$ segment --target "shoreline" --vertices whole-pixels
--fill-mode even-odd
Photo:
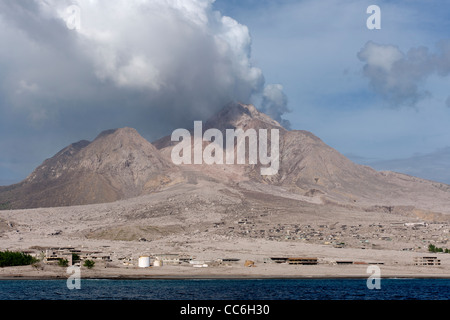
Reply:
[[[277,264],[271,265],[261,265],[252,268],[240,266],[224,267],[195,268],[184,266],[174,266],[139,268],[107,268],[89,269],[81,268],[79,275],[81,280],[210,280],[259,280],[332,279],[367,279],[375,277],[367,269],[368,265],[333,266],[327,265],[305,266],[296,266]],[[43,269],[36,269],[31,266],[21,266],[17,267],[8,267],[0,268],[0,281],[17,280],[67,280],[74,273],[68,272],[66,268],[57,266],[47,266]],[[450,275],[445,268],[439,267],[430,268],[418,267],[413,270],[398,266],[381,266],[378,278],[383,279],[450,279]]]
[[[356,280],[367,279],[367,277],[359,276],[315,276],[307,277],[309,276],[287,277],[270,276],[264,277],[238,277],[234,276],[228,277],[219,276],[209,277],[188,277],[182,276],[178,277],[170,276],[138,277],[120,276],[122,277],[85,277],[80,280],[129,280],[133,281],[152,280],[230,280]],[[11,277],[4,277],[0,278],[0,281],[10,281],[14,280],[33,281],[67,280],[67,278],[55,276],[56,277],[44,277],[15,276]],[[445,280],[450,279],[450,276],[422,276],[398,275],[400,276],[385,277],[381,277],[380,280],[387,279],[417,280],[424,279],[436,279]]]

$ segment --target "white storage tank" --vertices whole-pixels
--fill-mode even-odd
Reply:
[[[139,257],[138,266],[142,268],[146,268],[150,267],[150,257],[148,256],[141,256]]]

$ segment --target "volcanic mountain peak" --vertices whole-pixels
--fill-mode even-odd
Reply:
[[[285,131],[281,124],[271,118],[265,114],[257,110],[254,105],[232,102],[226,106],[214,116],[209,119],[206,123],[205,128],[216,128],[220,130],[240,128],[244,130],[250,128],[258,129],[277,128]]]
[[[235,102],[230,102],[216,114],[207,120],[205,124],[202,127],[203,131],[213,128],[221,131],[225,134],[225,129],[240,129],[244,130],[251,129],[279,129],[281,135],[288,131],[282,126],[282,125],[265,114],[257,110],[257,108],[250,104],[246,104]],[[167,154],[167,148],[172,147],[178,142],[171,142],[171,136],[166,136],[153,142],[153,145],[160,150],[165,149],[164,154]],[[191,124],[190,131],[193,132],[193,124]]]
[[[164,158],[155,147],[132,128],[122,128],[104,131],[91,142],[84,140],[72,144],[60,151],[51,158],[46,160],[38,167],[23,181],[19,184],[0,189],[0,203],[8,203],[13,208],[24,208],[64,206],[108,202],[136,196],[158,188],[162,185],[170,182],[169,173],[176,170],[170,162]]]
[[[171,160],[172,145],[171,136],[167,136],[152,144],[142,137],[135,129],[125,128],[103,131],[91,142],[84,140],[72,144],[58,152],[54,157],[46,160],[24,181],[16,185],[0,188],[0,206],[11,208],[26,208],[64,206],[109,202],[141,195],[152,191],[165,189],[169,184],[180,183],[194,184],[198,181],[206,181],[217,184],[217,189],[224,185],[240,186],[245,189],[245,185],[264,187],[267,193],[282,189],[294,194],[313,199],[317,203],[330,201],[350,206],[394,205],[413,206],[438,212],[450,212],[450,188],[433,182],[398,174],[389,174],[378,172],[368,167],[355,164],[308,131],[293,130],[288,131],[277,122],[257,110],[254,106],[238,103],[231,103],[204,124],[202,129],[215,128],[220,130],[233,129],[279,129],[280,165],[278,173],[272,176],[261,176],[259,165],[196,165],[184,164],[176,167]]]
[[[126,127],[124,128],[107,130],[100,133],[85,151],[84,156],[88,157],[90,156],[103,154],[103,159],[105,155],[112,157],[115,155],[122,155],[127,152],[148,152],[152,153],[156,150],[153,145],[140,135],[135,129]]]
[[[128,127],[122,127],[124,128],[119,128],[106,130],[101,132],[94,140],[94,141],[99,140],[110,139],[119,140],[124,139],[129,141],[134,140],[139,140],[143,139],[136,130],[136,129]]]
[[[98,172],[106,172],[114,168],[126,167],[133,171],[135,166],[148,166],[149,162],[160,168],[163,160],[158,157],[155,147],[137,133],[136,129],[130,128],[122,128],[103,131],[91,142],[84,140],[74,143],[63,149],[51,158],[46,160],[27,178],[27,182],[39,181],[45,179],[57,179],[67,173],[79,170],[88,170]],[[147,161],[152,159],[155,161]]]

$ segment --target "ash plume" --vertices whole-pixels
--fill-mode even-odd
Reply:
[[[262,97],[267,87],[262,70],[251,62],[251,36],[248,28],[234,19],[214,10],[213,0],[196,0],[176,1],[168,0],[116,1],[96,0],[44,0],[22,1],[5,0],[0,2],[0,39],[3,44],[0,49],[0,135],[7,136],[14,132],[21,132],[20,136],[14,135],[10,141],[0,141],[0,147],[4,151],[0,163],[11,163],[17,159],[34,159],[25,172],[64,145],[79,138],[93,136],[106,129],[126,126],[135,128],[151,141],[169,133],[175,128],[186,127],[196,120],[205,120],[231,101],[253,103],[254,96]],[[264,105],[260,107],[278,111],[273,113],[277,118],[283,111],[284,105],[277,109],[277,101],[266,95]],[[79,10],[67,10],[75,6]]]

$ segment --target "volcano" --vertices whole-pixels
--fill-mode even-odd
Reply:
[[[144,192],[151,192],[170,181],[169,173],[177,170],[172,164],[160,155],[159,151],[150,143],[138,134],[136,130],[131,128],[123,128],[101,132],[92,142],[84,140],[74,143],[61,150],[51,158],[46,160],[38,167],[23,181],[17,184],[0,188],[0,202],[10,208],[26,208],[68,206],[110,202],[126,198],[138,196]]]
[[[124,128],[104,131],[92,141],[79,141],[68,146],[51,158],[46,160],[23,181],[17,184],[0,188],[0,202],[3,208],[16,209],[81,205],[117,201],[155,192],[162,192],[173,185],[191,183],[200,179],[207,180],[219,189],[224,185],[245,188],[272,195],[274,189],[303,197],[317,203],[333,203],[343,206],[378,207],[391,211],[393,207],[416,208],[441,213],[450,213],[450,186],[444,184],[393,172],[379,172],[369,167],[354,163],[310,132],[299,130],[288,130],[253,106],[240,103],[231,103],[203,124],[203,131],[213,128],[225,133],[227,129],[257,130],[262,129],[279,129],[279,153],[280,167],[275,175],[268,176],[260,175],[261,164],[219,165],[174,165],[171,159],[171,151],[177,142],[167,136],[151,143],[138,134],[134,128]],[[203,141],[203,147],[209,144]]]

